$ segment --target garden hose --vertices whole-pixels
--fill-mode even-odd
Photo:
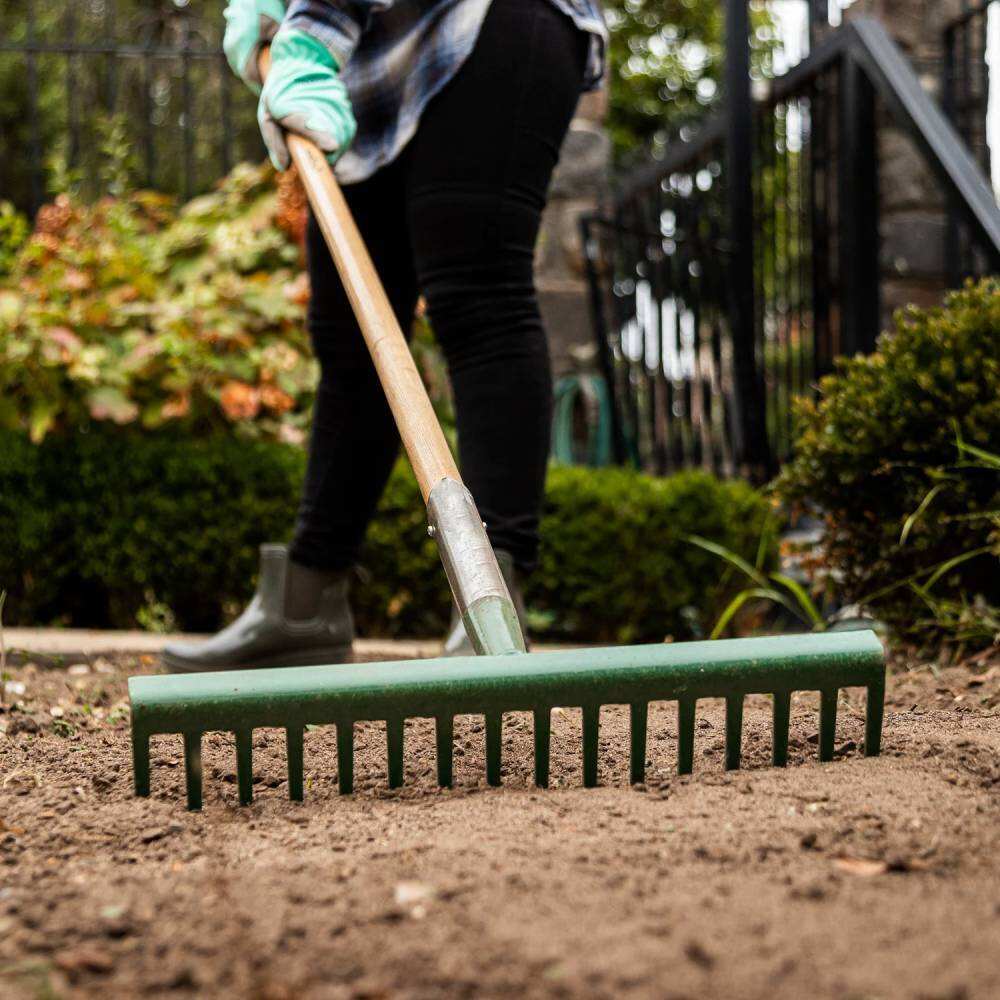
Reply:
[[[573,374],[561,377],[556,383],[552,441],[553,460],[561,464],[581,464],[593,467],[604,467],[613,463],[613,424],[612,403],[606,382],[602,376],[593,374]],[[586,440],[579,441],[577,416],[583,411]]]

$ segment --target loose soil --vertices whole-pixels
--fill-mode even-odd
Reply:
[[[669,705],[651,712],[648,781],[629,787],[627,714],[615,707],[602,713],[600,789],[579,788],[579,714],[567,709],[554,718],[551,791],[532,788],[531,719],[509,715],[504,728],[505,787],[484,787],[482,719],[463,719],[457,727],[456,788],[435,788],[432,725],[419,719],[407,725],[407,787],[386,789],[384,731],[374,724],[358,727],[355,796],[337,795],[334,732],[317,728],[306,735],[306,803],[286,801],[282,735],[264,730],[255,734],[255,802],[237,807],[232,739],[216,734],[205,739],[205,810],[192,815],[183,808],[183,763],[178,738],[154,740],[154,795],[149,801],[132,798],[125,676],[154,669],[152,660],[120,657],[58,670],[24,666],[12,671],[0,737],[0,995],[8,998],[101,997],[377,998],[382,997],[920,998],[926,1000],[1000,998],[1000,665],[896,672],[890,682],[883,757],[861,757],[864,694],[842,693],[836,762],[816,763],[816,703],[808,695],[795,699],[789,768],[772,770],[767,699],[747,700],[743,771],[723,772],[723,706],[699,703],[695,776],[675,776],[676,722]]]

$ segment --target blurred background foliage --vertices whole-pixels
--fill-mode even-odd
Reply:
[[[716,0],[609,0],[603,5],[611,36],[608,127],[618,158],[630,157],[648,149],[655,155],[663,153],[674,134],[703,120],[707,110],[721,103],[724,50],[724,5]],[[780,43],[770,3],[754,0],[750,3],[752,75],[759,80],[773,75],[773,56]]]
[[[238,161],[263,156],[255,122],[255,99],[229,72],[221,55],[222,0],[91,0],[83,5],[34,0],[25,3],[0,5],[0,38],[13,47],[33,40],[77,46],[128,46],[129,54],[42,52],[30,63],[22,52],[0,51],[0,142],[5,154],[0,169],[0,197],[24,210],[45,197],[73,191],[89,199],[130,186],[145,186],[179,196],[206,190]],[[608,126],[618,158],[662,152],[671,137],[720,101],[724,37],[722,5],[716,0],[610,0],[604,6],[611,35]],[[770,3],[752,0],[754,74],[769,77],[778,40]],[[42,191],[33,190],[32,174],[41,165]],[[179,54],[185,47],[196,54],[187,58]]]

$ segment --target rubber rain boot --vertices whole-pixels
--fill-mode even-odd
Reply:
[[[167,644],[160,659],[170,672],[197,672],[350,662],[354,625],[348,599],[349,571],[321,572],[291,562],[285,545],[266,544],[261,546],[259,584],[253,599],[240,616],[226,628],[205,641]]]

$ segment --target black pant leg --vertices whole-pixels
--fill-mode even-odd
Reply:
[[[355,561],[369,523],[399,451],[399,437],[370,355],[316,220],[310,215],[307,237],[308,266],[312,292],[308,315],[309,331],[322,370],[314,410],[307,475],[290,553],[294,561],[318,569],[345,569]],[[366,243],[403,330],[409,335],[417,297],[415,272],[406,223],[403,173],[397,162],[365,182],[344,187],[344,194]]]
[[[539,519],[548,457],[552,408],[552,383],[549,356],[534,285],[533,268],[534,249],[551,176],[580,92],[589,42],[554,6],[534,0],[505,0],[492,4],[472,55],[454,79],[431,101],[406,155],[409,219],[419,283],[426,298],[432,325],[447,359],[456,402],[461,470],[486,522],[493,546],[509,551],[523,570],[531,569],[537,557]]]

